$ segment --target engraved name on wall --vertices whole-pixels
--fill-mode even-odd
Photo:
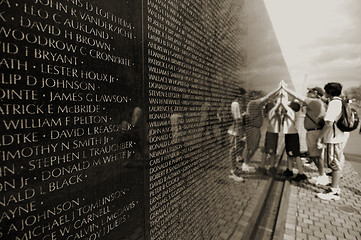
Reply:
[[[140,20],[133,18],[131,9],[140,7],[140,1],[130,4],[126,1],[107,1],[103,2],[78,0],[66,1],[43,0],[9,1],[0,1],[1,10],[0,45],[1,56],[0,61],[0,113],[1,117],[0,128],[1,135],[0,144],[0,197],[0,239],[115,239],[112,234],[117,233],[119,237],[133,234],[127,226],[140,220],[143,212],[141,186],[141,171],[127,165],[133,165],[139,157],[136,122],[132,116],[139,103],[141,85],[140,68],[140,59],[136,58],[140,50]]]

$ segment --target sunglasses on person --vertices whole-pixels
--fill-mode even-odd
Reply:
[[[313,90],[309,90],[308,93],[312,93],[318,96],[323,96],[317,92],[318,91]]]

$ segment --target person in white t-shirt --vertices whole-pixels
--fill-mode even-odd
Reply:
[[[269,122],[265,138],[264,148],[260,165],[257,170],[263,174],[267,174],[266,165],[267,159],[269,156],[269,166],[270,164],[269,173],[272,175],[276,174],[277,172],[275,165],[275,160],[277,151],[278,141],[279,134],[281,130],[281,116],[280,112],[281,102],[281,98],[279,98],[276,103],[272,102],[267,103],[265,107],[267,116]]]
[[[285,146],[287,157],[287,168],[282,174],[283,176],[288,177],[293,177],[293,163],[296,162],[298,173],[293,180],[298,181],[306,180],[307,176],[305,175],[302,163],[300,157],[300,144],[298,131],[296,125],[296,114],[300,109],[300,104],[295,100],[288,104],[287,93],[283,93],[285,97],[283,97],[281,103],[284,109],[282,113],[283,116],[282,121],[282,131],[285,135]]]
[[[327,200],[340,200],[340,181],[342,173],[342,169],[344,162],[344,157],[343,152],[345,143],[347,139],[347,134],[343,132],[337,127],[336,122],[341,116],[342,112],[342,102],[340,97],[342,90],[342,85],[339,83],[333,82],[325,85],[324,89],[326,93],[326,96],[330,98],[331,100],[328,105],[327,111],[324,119],[325,121],[325,125],[321,132],[317,143],[320,148],[325,147],[325,160],[327,164],[332,171],[332,180],[331,187],[323,193],[318,193],[317,196],[322,199]]]

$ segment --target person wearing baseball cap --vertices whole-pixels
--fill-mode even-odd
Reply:
[[[309,92],[307,93],[313,93],[317,95],[317,97],[321,97],[320,98],[324,96],[325,93],[323,89],[319,87],[315,87],[311,88],[307,88],[307,89]]]
[[[317,185],[325,185],[329,184],[329,179],[324,170],[324,166],[323,151],[322,149],[317,148],[317,141],[322,129],[324,125],[323,119],[326,113],[326,106],[323,100],[324,93],[325,93],[323,89],[319,87],[314,87],[308,88],[307,96],[305,97],[300,95],[284,86],[283,88],[291,95],[303,103],[306,107],[306,112],[304,122],[304,126],[307,131],[306,136],[306,140],[308,151],[310,161],[314,162],[318,168],[319,176],[309,179],[310,182]]]

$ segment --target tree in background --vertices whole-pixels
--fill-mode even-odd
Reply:
[[[356,99],[358,103],[359,102],[361,101],[361,95],[360,93],[361,89],[361,85],[357,87],[352,87],[346,90],[345,92],[346,94],[349,99]]]
[[[361,114],[361,93],[360,95],[361,89],[361,85],[357,87],[352,87],[348,89],[345,91],[345,95],[350,99],[353,100],[353,105],[357,111],[360,116]]]

